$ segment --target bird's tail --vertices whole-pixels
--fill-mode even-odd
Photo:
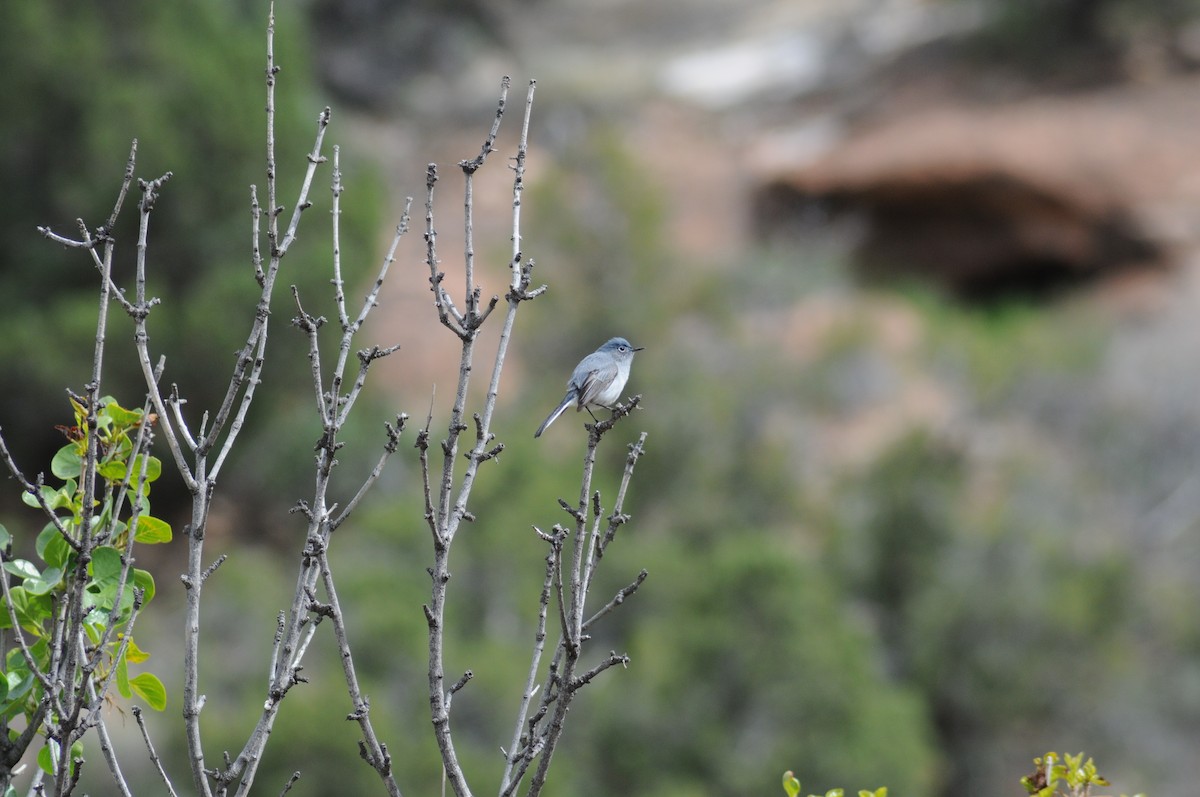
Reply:
[[[564,412],[572,403],[574,399],[573,394],[568,393],[560,404],[549,415],[536,431],[534,435],[535,438],[540,437],[544,430]]]

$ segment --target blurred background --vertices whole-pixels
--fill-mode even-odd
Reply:
[[[523,248],[549,292],[521,311],[494,429],[507,450],[483,470],[455,559],[447,671],[477,674],[454,700],[459,749],[480,792],[498,777],[526,665],[544,551],[531,530],[563,520],[554,498],[575,495],[584,436],[574,415],[532,440],[577,359],[616,333],[642,346],[630,385],[643,409],[614,433],[597,484],[611,500],[628,439],[650,435],[627,506],[633,517],[607,559],[601,597],[650,570],[639,594],[599,631],[595,651],[629,651],[631,667],[607,673],[577,701],[548,786],[553,795],[773,795],[788,768],[811,790],[889,786],[893,795],[1017,794],[1034,757],[1052,749],[1093,754],[1118,793],[1191,794],[1200,775],[1200,402],[1200,155],[1200,4],[1187,0],[839,0],[529,0],[310,0],[277,8],[282,198],[290,207],[321,107],[334,107],[328,142],[343,146],[343,268],[364,294],[408,195],[423,203],[425,163],[441,165],[438,230],[450,286],[461,267],[461,161],[478,153],[505,73],[515,78],[505,130],[477,188],[476,247],[485,296],[506,289],[512,154],[527,79],[537,79],[523,220]],[[77,216],[97,226],[109,213],[132,138],[140,139],[139,175],[174,173],[151,220],[152,342],[196,414],[215,403],[252,318],[249,185],[263,182],[264,2],[130,0],[121,7],[46,0],[0,8],[6,153],[0,167],[0,425],[27,474],[45,468],[71,415],[63,388],[83,389],[94,337],[96,275],[85,257],[42,240],[35,224],[73,235]],[[211,754],[240,748],[260,705],[276,612],[286,606],[304,528],[286,509],[310,491],[312,445],[320,434],[287,290],[278,295],[265,381],[213,513],[208,555],[232,554],[207,590],[204,724]],[[440,778],[424,686],[427,540],[414,453],[407,443],[333,551],[361,675],[406,794],[434,794]],[[379,455],[383,421],[452,395],[455,339],[435,324],[419,232],[407,238],[361,345],[403,345],[378,367],[340,458],[343,501]],[[286,703],[257,783],[270,794],[301,768],[293,795],[375,793],[379,781],[359,760],[339,665],[327,635],[308,660],[303,698]],[[178,686],[182,487],[164,477],[154,511],[178,524],[176,542],[138,554],[160,588],[138,626],[149,669]],[[331,314],[327,182],[320,182],[282,279],[299,287],[308,312]],[[112,311],[105,392],[132,406],[144,395],[132,356],[132,324]],[[157,741],[181,787],[188,785],[177,702],[153,719]],[[111,716],[141,794],[157,790],[126,706]],[[42,524],[3,480],[0,511],[9,530],[31,536]],[[126,207],[117,280],[131,285],[135,217]],[[94,753],[88,793],[112,789]]]

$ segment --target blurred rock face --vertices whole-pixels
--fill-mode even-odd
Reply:
[[[863,126],[802,167],[784,170],[767,178],[757,194],[755,215],[760,231],[771,233],[786,229],[817,205],[830,214],[860,214],[865,226],[860,256],[863,268],[872,273],[897,271],[928,277],[965,296],[1059,287],[1128,267],[1162,263],[1170,249],[1187,241],[1193,229],[1200,169],[1189,141],[1200,115],[1194,79],[1184,77],[1150,86],[1129,85],[1058,97],[1037,97],[985,108],[948,100],[935,108]]]

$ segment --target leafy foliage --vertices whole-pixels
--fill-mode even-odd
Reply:
[[[799,797],[801,790],[801,783],[790,770],[783,774],[783,788],[789,797]],[[857,797],[887,797],[888,791],[887,787],[881,787],[874,790],[858,790]],[[840,787],[827,790],[823,797],[845,797],[845,790]],[[809,795],[809,797],[822,797],[821,795]]]
[[[102,398],[94,420],[95,455],[89,455],[89,408],[73,396],[74,426],[62,427],[69,440],[51,459],[51,473],[61,484],[39,482],[21,496],[24,502],[51,517],[33,545],[37,562],[13,556],[15,539],[0,525],[0,546],[3,550],[3,597],[0,601],[0,629],[19,629],[19,643],[6,650],[0,681],[0,728],[23,716],[25,728],[41,728],[46,706],[64,707],[63,662],[71,659],[66,650],[82,642],[63,630],[71,627],[71,617],[80,617],[85,640],[84,665],[66,670],[73,682],[66,685],[65,694],[96,690],[102,695],[110,683],[126,700],[136,696],[156,711],[166,709],[167,695],[162,681],[149,671],[131,675],[128,666],[146,661],[150,655],[133,640],[132,629],[137,612],[156,595],[155,579],[148,571],[130,566],[133,543],[152,544],[169,542],[173,535],[169,523],[150,514],[149,493],[162,471],[161,461],[145,452],[148,438],[144,411],[125,409],[110,397]],[[45,772],[53,774],[57,744],[46,744],[37,758]],[[82,742],[72,739],[72,760],[82,755]],[[95,475],[95,495],[85,489]],[[18,737],[11,731],[10,745]]]
[[[1084,754],[1060,754],[1051,752],[1034,759],[1035,771],[1031,776],[1022,777],[1021,783],[1030,795],[1038,797],[1088,797],[1092,786],[1107,786],[1111,783],[1099,774],[1091,756],[1084,760]],[[1146,797],[1139,794],[1134,797]]]
[[[1109,780],[1100,776],[1092,758],[1084,759],[1083,753],[1062,755],[1052,752],[1034,759],[1035,769],[1034,774],[1020,778],[1028,794],[1038,797],[1088,797],[1092,786],[1110,786]],[[782,785],[788,797],[798,797],[801,793],[801,783],[790,770],[783,774]],[[858,791],[858,797],[887,797],[888,787],[881,787],[873,791],[867,790]],[[845,797],[844,789],[834,788],[827,791],[823,797]],[[1134,797],[1146,797],[1142,793]],[[821,797],[821,795],[809,795],[809,797]]]

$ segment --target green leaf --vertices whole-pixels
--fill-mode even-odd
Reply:
[[[130,410],[123,408],[113,400],[110,397],[101,410],[100,414],[109,417],[115,425],[126,428],[135,426],[141,421],[142,415],[142,409]]]
[[[61,568],[53,567],[49,567],[35,578],[27,578],[24,584],[25,589],[29,594],[37,596],[46,595],[59,585],[62,579],[63,573]]]
[[[166,543],[172,540],[172,531],[170,525],[161,519],[146,515],[139,515],[134,538],[136,542],[147,544]]]
[[[48,565],[64,569],[72,550],[54,523],[50,522],[45,526],[36,539],[35,548],[36,552]]]
[[[112,482],[123,482],[127,472],[126,462],[119,460],[112,460],[100,464],[97,468],[97,474],[107,481]]]
[[[143,604],[144,605],[150,602],[156,593],[156,588],[154,579],[151,573],[147,571],[135,568],[132,572],[132,582],[133,586],[144,591]]]
[[[44,552],[43,558],[48,565],[66,570],[74,550],[55,528],[54,535],[47,544]]]
[[[124,698],[128,699],[132,697],[132,693],[129,682],[128,671],[126,656],[121,656],[117,663],[116,670],[116,682],[118,691]]]
[[[132,452],[133,442],[127,435],[122,434],[111,443],[106,459],[110,461],[115,461],[126,462]]]
[[[52,510],[63,508],[71,509],[73,512],[76,507],[76,493],[78,489],[78,482],[73,478],[66,481],[62,487],[50,496],[49,505]]]
[[[156,457],[140,454],[136,459],[133,466],[130,481],[131,486],[136,487],[140,480],[143,468],[145,469],[145,477],[147,485],[155,481],[160,477],[162,470],[162,462]]]
[[[32,563],[24,559],[17,559],[9,561],[4,561],[3,568],[7,571],[24,579],[37,578],[39,575],[39,570]]]
[[[0,524],[0,549],[6,549],[10,544],[12,540],[11,534],[6,529],[3,524]]]
[[[69,443],[58,450],[51,461],[51,472],[60,479],[80,478],[83,460],[79,444]]]
[[[5,674],[5,686],[9,700],[16,701],[22,699],[29,693],[35,681],[34,675],[29,670],[11,670]]]
[[[33,595],[24,586],[12,586],[9,591],[9,595],[18,620],[22,627],[39,636],[43,634],[42,623],[51,616],[50,598],[44,595]],[[8,610],[3,601],[0,601],[0,628],[12,627]],[[20,649],[14,649],[18,654]]]
[[[160,711],[165,710],[167,702],[165,687],[157,677],[150,673],[142,673],[129,680],[129,685],[132,691],[144,699],[151,708]]]
[[[54,761],[55,757],[52,751],[49,743],[40,749],[37,757],[38,767],[49,775],[53,776],[56,774],[54,770]],[[76,765],[74,761],[82,759],[83,753],[83,746],[82,741],[76,741],[71,747],[69,753],[69,763],[68,768],[73,776]]]
[[[57,490],[47,485],[42,485],[39,492],[51,510],[62,508],[73,508],[73,498],[77,488],[77,482],[73,478],[67,480],[62,488]],[[31,507],[40,508],[41,504],[33,493],[22,492],[22,502]]]
[[[97,583],[110,581],[114,583],[119,579],[122,568],[121,555],[116,549],[109,546],[95,548],[92,554],[92,560],[90,568],[93,579]]]
[[[35,550],[39,557],[45,560],[45,549],[51,539],[55,536],[60,536],[56,526],[53,522],[48,522],[39,534],[35,541]]]
[[[122,565],[120,553],[112,547],[104,546],[94,550],[90,569],[92,578],[86,589],[85,604],[103,611],[91,612],[87,618],[87,622],[107,624],[108,620],[102,612],[115,610],[113,604],[123,565]],[[131,600],[131,590],[125,592]]]
[[[793,772],[789,770],[784,773],[782,783],[784,789],[789,797],[797,797],[800,791],[801,787],[800,781],[794,776]]]

